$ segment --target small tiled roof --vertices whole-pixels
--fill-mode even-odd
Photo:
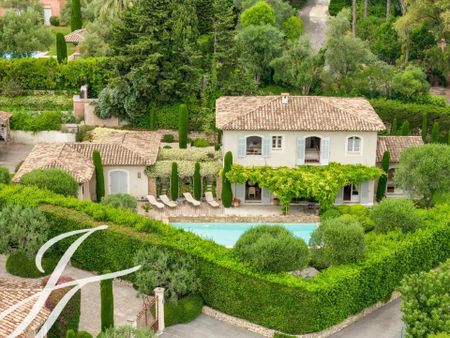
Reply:
[[[41,281],[10,279],[0,279],[0,313],[21,301],[33,295],[42,290]],[[10,335],[29,313],[34,305],[35,301],[30,301],[30,302],[20,307],[0,321],[0,337],[6,337]],[[50,315],[50,312],[47,308],[43,307],[30,325],[25,333],[18,337],[28,337],[42,326]]]
[[[221,97],[216,102],[216,127],[223,130],[256,130],[279,131],[380,131],[385,129],[384,124],[368,101],[362,98],[345,98],[310,96],[289,96],[287,105],[282,102],[282,96],[262,96],[258,97]]]
[[[68,42],[72,43],[77,44],[84,40],[85,38],[86,29],[78,29],[66,35],[65,36],[65,41]]]
[[[400,153],[408,148],[423,145],[423,139],[419,136],[378,136],[377,153],[377,162],[381,162],[383,155],[385,151],[390,151],[390,162],[395,163],[399,162]]]
[[[7,121],[12,115],[12,114],[8,112],[0,111],[0,120],[3,121]]]

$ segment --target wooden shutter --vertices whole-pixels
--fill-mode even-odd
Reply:
[[[245,137],[239,137],[238,142],[238,157],[245,157],[246,153],[246,141]]]
[[[298,138],[297,136],[297,162],[296,160],[297,165],[303,165],[305,162],[305,139],[303,136],[299,136]]]
[[[237,183],[235,185],[235,197],[241,200],[241,202],[244,202],[245,200],[245,184],[241,184]]]
[[[262,142],[262,156],[265,158],[269,158],[271,154],[271,141],[270,137],[263,137]]]
[[[329,157],[330,139],[329,137],[323,137],[325,138],[321,138],[320,145],[320,164],[324,165],[328,165],[329,161]]]
[[[360,186],[360,200],[361,204],[371,204],[373,201],[373,196],[372,199],[370,197],[369,190],[369,182],[362,182]]]

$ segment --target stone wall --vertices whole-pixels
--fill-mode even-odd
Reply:
[[[33,133],[35,132],[28,131],[12,130],[11,133],[11,140],[16,143],[26,144],[49,143],[62,143],[75,142],[75,133],[65,133],[58,131],[44,131]]]

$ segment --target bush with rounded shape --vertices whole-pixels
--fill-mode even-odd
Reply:
[[[303,32],[304,28],[304,24],[302,20],[297,16],[292,16],[283,23],[283,26],[286,38],[290,40],[297,40]]]
[[[60,21],[58,16],[51,16],[49,22],[50,20],[50,24],[53,26],[56,26],[54,27],[60,26]]]
[[[166,326],[171,326],[177,324],[190,322],[196,318],[201,314],[204,302],[201,296],[197,295],[193,295],[182,298],[175,303],[166,303],[164,317]]]
[[[118,193],[116,194],[108,195],[102,198],[101,203],[101,204],[106,205],[110,205],[116,208],[122,208],[131,210],[135,211],[137,207],[137,203],[136,198],[128,194],[122,193]]]
[[[385,199],[372,209],[372,218],[375,224],[374,230],[377,232],[384,233],[391,231],[400,230],[405,233],[411,231],[413,231],[422,224],[421,218],[416,209],[412,200],[406,199]]]
[[[10,274],[18,277],[29,278],[37,278],[45,276],[51,274],[56,266],[60,258],[54,257],[44,257],[42,261],[42,266],[45,272],[43,273],[38,270],[35,265],[35,261],[34,257],[30,258],[20,253],[14,253],[9,255],[6,262],[6,269]]]
[[[327,220],[321,223],[319,227],[311,234],[310,244],[312,248],[313,261],[321,267],[327,267],[333,265],[353,263],[360,261],[364,257],[365,249],[364,229],[354,217],[349,215],[344,215],[337,218]]]
[[[210,142],[206,139],[201,138],[193,140],[191,145],[194,147],[208,147],[210,146]]]
[[[78,195],[79,186],[75,179],[67,172],[63,170],[59,169],[36,169],[22,176],[20,180],[20,184],[30,186],[36,186],[42,189],[47,189],[54,192],[62,195],[67,196],[77,197]]]
[[[263,225],[254,227],[245,232],[236,243],[234,249],[235,254],[243,261],[247,262],[258,270],[261,271],[277,273],[288,271],[300,270],[308,264],[309,258],[309,249],[305,242],[301,239],[297,238],[284,227],[276,225]]]
[[[324,212],[320,215],[320,220],[323,221],[328,220],[326,219],[331,219],[336,218],[341,216],[341,213],[336,209],[330,209]]]
[[[120,326],[122,327],[115,328],[111,328],[105,331],[106,332],[102,332],[96,337],[99,338],[120,338],[124,337],[145,338],[150,338],[155,337],[155,336],[152,330],[148,328],[134,328],[130,326]]]
[[[92,335],[85,331],[79,331],[77,332],[73,330],[68,330],[66,334],[66,338],[92,338]]]
[[[263,0],[258,2],[254,5],[243,12],[240,17],[241,22],[245,28],[251,25],[259,25],[274,24],[276,20],[275,13],[274,9],[265,1]]]
[[[1,166],[0,167],[0,184],[9,184],[11,181],[11,177],[8,168]]]

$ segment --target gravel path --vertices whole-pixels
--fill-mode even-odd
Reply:
[[[305,25],[304,31],[309,37],[311,41],[311,45],[314,51],[318,51],[324,45],[325,39],[325,34],[329,15],[328,12],[328,7],[331,0],[308,0],[304,7],[298,12]]]

